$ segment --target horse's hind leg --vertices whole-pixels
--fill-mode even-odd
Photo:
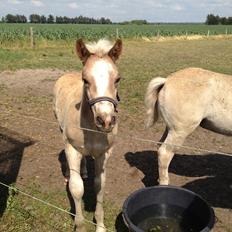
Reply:
[[[167,131],[167,128],[165,132],[167,135],[166,139],[164,139],[164,135],[161,140],[164,140],[161,142],[165,142],[159,147],[158,152],[158,156],[159,176],[159,184],[162,185],[168,185],[169,183],[168,168],[172,159],[174,155],[174,151],[176,147],[171,145],[171,144],[180,145],[182,144],[189,133],[179,132],[172,130]]]
[[[96,232],[105,232],[106,230],[104,226],[104,218],[103,201],[104,189],[105,185],[106,173],[106,164],[109,157],[111,153],[111,148],[110,151],[107,152],[99,157],[95,158],[95,177],[94,182],[95,186],[96,198],[96,204],[95,217],[97,224]]]
[[[65,150],[66,156],[70,171],[69,188],[75,203],[76,216],[75,217],[76,230],[79,232],[86,232],[86,230],[84,224],[84,218],[82,213],[81,202],[84,191],[84,188],[82,179],[80,175],[80,169],[82,157],[82,154],[80,153],[75,149],[74,149],[72,145],[66,142],[65,146]]]

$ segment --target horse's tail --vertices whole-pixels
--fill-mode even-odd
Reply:
[[[145,97],[145,102],[147,118],[146,121],[146,126],[147,128],[152,126],[158,119],[159,114],[156,102],[157,104],[158,95],[160,90],[164,84],[166,80],[166,78],[158,77],[154,78],[153,78],[148,85]]]

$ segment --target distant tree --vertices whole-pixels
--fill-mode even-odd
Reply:
[[[207,15],[206,24],[211,25],[215,25],[219,24],[220,18],[218,15],[216,16],[212,14],[209,14]]]
[[[73,22],[74,24],[78,24],[78,17],[75,17],[73,20]]]
[[[15,18],[16,23],[27,23],[27,19],[26,16],[22,15],[16,15]]]
[[[41,23],[41,16],[37,14],[31,14],[29,17],[30,24],[31,23]]]
[[[232,17],[228,17],[227,20],[227,24],[232,25]]]
[[[61,16],[57,16],[55,17],[52,15],[51,14],[47,17],[43,15],[33,14],[32,13],[29,17],[29,22],[32,23],[40,23],[44,24],[47,23],[51,24],[55,23],[62,24],[112,24],[111,20],[107,18],[101,17],[100,19],[96,19],[88,17],[85,17],[81,15],[79,17],[69,18],[71,17]],[[15,23],[27,23],[27,18],[23,15],[17,15],[7,14],[4,18],[3,16],[1,21],[0,19],[0,22]]]
[[[63,23],[63,17],[59,16],[56,16],[55,21],[56,23],[61,24]]]
[[[47,23],[52,24],[54,23],[54,16],[50,14],[47,19]]]
[[[16,17],[15,16],[11,14],[7,14],[5,17],[6,24],[7,23],[16,23]]]
[[[220,21],[220,24],[225,25],[227,24],[227,18],[225,17],[221,17],[219,21]]]
[[[66,24],[72,23],[72,19],[68,17],[64,16],[63,18],[63,22]]]
[[[219,17],[218,15],[216,16],[212,14],[208,14],[206,20],[206,22],[205,23],[209,25],[216,25],[220,23],[220,24],[225,25],[232,24],[232,17],[227,17],[229,18],[223,17]]]
[[[129,21],[124,21],[119,24],[124,25],[129,24],[133,24],[142,25],[147,24],[149,23],[145,20],[133,20]]]
[[[16,15],[8,14],[4,17],[2,17],[2,21],[8,23],[25,23],[27,22],[27,18],[23,15]]]
[[[134,20],[130,21],[131,24],[135,24],[140,25],[147,24],[147,21],[145,20]]]
[[[46,16],[42,15],[40,17],[40,22],[43,24],[47,23],[47,19]]]

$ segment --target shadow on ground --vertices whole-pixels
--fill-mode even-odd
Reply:
[[[25,147],[29,146],[33,144],[33,141],[28,137],[22,135],[16,132],[3,127],[0,127],[0,181],[5,184],[10,185],[16,182],[22,159]],[[7,205],[7,201],[9,194],[8,188],[3,186],[4,185],[0,185],[0,216],[2,216],[5,210]]]
[[[211,154],[203,155],[184,155],[176,154],[173,159],[169,168],[169,172],[179,175],[189,177],[195,177],[194,180],[182,186],[199,194],[205,199],[214,207],[226,208],[231,209],[232,207],[232,201],[230,201],[232,193],[232,177],[231,173],[232,163],[232,157],[224,155]],[[130,152],[125,154],[125,158],[130,165],[135,167],[142,171],[144,175],[143,182],[145,186],[151,186],[157,184],[158,174],[158,168],[157,153],[153,151],[143,151],[132,153]]]

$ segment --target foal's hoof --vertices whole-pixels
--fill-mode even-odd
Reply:
[[[97,226],[96,231],[97,232],[106,232],[106,228],[104,227]]]
[[[82,225],[76,226],[75,224],[74,231],[75,232],[87,232],[87,231],[84,224]]]
[[[159,178],[158,183],[159,181],[159,185],[169,185],[169,180],[164,179],[166,180],[160,180]]]

